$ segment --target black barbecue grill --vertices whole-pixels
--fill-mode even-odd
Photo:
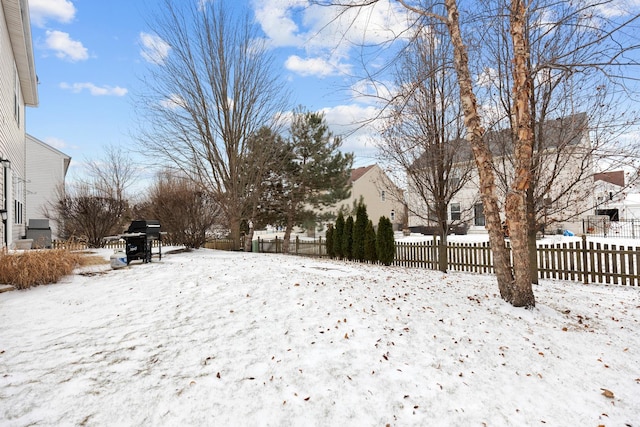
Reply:
[[[145,263],[151,262],[153,241],[159,241],[159,259],[161,260],[161,227],[159,221],[155,220],[133,220],[126,232],[120,236],[126,243],[127,266],[132,260],[141,260]]]

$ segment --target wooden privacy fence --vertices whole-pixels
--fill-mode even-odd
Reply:
[[[582,241],[571,243],[547,244],[538,245],[537,250],[538,276],[542,278],[575,281],[586,283],[618,284],[634,286],[640,286],[640,247],[623,246],[589,242],[583,236]],[[449,243],[443,248],[446,252],[447,270],[475,273],[494,274],[493,255],[488,242],[466,243]],[[395,242],[396,252],[393,265],[438,270],[438,256],[441,248],[436,239],[428,241],[418,242]],[[319,256],[326,256],[326,239],[310,240],[297,239],[290,242],[290,253],[298,255]],[[253,252],[282,253],[282,239],[276,239],[254,241]]]

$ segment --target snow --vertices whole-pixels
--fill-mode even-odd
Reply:
[[[543,280],[534,289],[538,303],[534,310],[517,309],[500,300],[495,277],[380,266],[281,255],[200,250],[167,255],[160,261],[113,270],[107,264],[78,272],[57,284],[0,294],[0,426],[116,425],[121,426],[231,425],[290,426],[351,425],[363,426],[480,425],[499,426],[640,425],[640,289]]]

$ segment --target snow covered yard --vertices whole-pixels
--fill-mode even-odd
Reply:
[[[92,275],[75,275],[58,284],[0,294],[0,426],[49,425],[143,425],[378,426],[444,425],[615,426],[640,426],[640,289],[546,281],[535,287],[538,307],[530,311],[514,308],[500,300],[494,277],[379,266],[278,255],[202,250],[165,256],[161,261],[115,270],[103,269]]]

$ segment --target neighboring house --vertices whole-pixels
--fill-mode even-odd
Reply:
[[[28,134],[26,138],[26,174],[27,178],[26,191],[26,212],[27,226],[30,219],[45,219],[45,213],[49,208],[50,204],[54,203],[58,195],[59,190],[64,187],[64,181],[70,163],[71,157]],[[60,238],[55,221],[49,221],[53,240]]]
[[[591,146],[586,113],[578,114],[544,122],[540,128],[546,149],[536,154],[540,161],[541,181],[536,188],[536,214],[539,222],[545,224],[547,228],[566,228],[576,232],[581,230],[581,219],[593,214],[592,198],[594,190],[592,176]],[[463,223],[467,225],[469,233],[486,233],[483,205],[481,201],[477,169],[474,168],[470,179],[453,198],[448,206],[449,220],[453,223]],[[514,172],[513,165],[513,145],[511,129],[486,132],[485,137],[493,154],[496,173],[496,191],[499,203],[504,202],[508,184],[512,181]],[[414,215],[409,217],[409,227],[429,226],[434,225]],[[409,193],[406,200],[410,203],[418,199]],[[412,205],[410,211],[420,208]],[[408,188],[413,188],[410,182]]]
[[[640,220],[640,193],[634,191],[634,189],[627,186],[625,178],[625,172],[621,170],[617,171],[605,172],[594,174],[594,181],[595,185],[594,198],[595,215],[608,216],[611,221]]]
[[[364,167],[356,168],[351,171],[351,194],[349,198],[338,203],[334,209],[337,210],[342,207],[351,212],[355,203],[356,203],[362,198],[367,208],[368,217],[372,220],[374,226],[377,226],[380,216],[385,216],[390,219],[395,230],[401,230],[404,225],[404,219],[405,213],[402,190],[398,188],[378,165],[375,164]]]
[[[38,106],[37,82],[32,43],[28,4],[28,0],[0,0],[0,111],[1,115],[0,128],[0,210],[2,217],[2,240],[0,246],[8,246],[25,234],[26,218],[25,214],[26,192],[25,106]]]

